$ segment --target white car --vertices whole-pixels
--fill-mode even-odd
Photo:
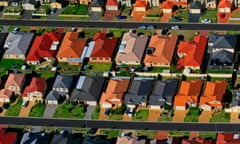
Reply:
[[[202,22],[200,23],[207,24],[212,23],[212,20],[210,19],[204,19],[200,21]]]
[[[175,25],[170,27],[172,28],[170,29],[175,30],[179,30],[181,28],[177,25]]]

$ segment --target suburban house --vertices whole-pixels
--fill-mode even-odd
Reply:
[[[146,144],[147,140],[143,138],[135,137],[128,136],[124,136],[122,137],[117,137],[117,139],[116,144]]]
[[[60,95],[64,97],[69,98],[69,95],[73,85],[73,78],[72,76],[58,75],[57,75],[52,87],[52,90],[57,91]]]
[[[34,33],[27,33],[15,32],[17,33],[10,32],[7,37],[5,41],[4,46],[5,52],[3,56],[4,58],[17,59],[22,59],[24,60],[26,56],[28,50],[31,45],[32,40],[34,36]]]
[[[239,133],[217,133],[217,135],[216,144],[236,144],[240,143],[240,140]]]
[[[33,78],[32,79],[30,83],[25,89],[23,93],[23,100],[24,100],[35,101],[33,102],[38,101],[43,102],[44,95],[47,88],[47,84],[44,78],[35,77]]]
[[[207,46],[207,37],[198,35],[196,37],[195,35],[192,41],[180,41],[179,45],[178,46],[177,54],[179,58],[176,68],[178,69],[182,69],[187,68],[195,70],[197,69],[201,69],[202,63],[204,59],[205,51],[205,50]]]
[[[68,142],[69,137],[68,134],[55,133],[53,136],[50,144],[67,144]]]
[[[133,3],[133,0],[118,0],[118,2],[122,7],[124,5],[128,7],[131,7]]]
[[[29,143],[33,144],[40,143],[49,143],[52,137],[52,135],[48,133],[42,132],[25,132],[23,135],[20,143],[22,144]]]
[[[118,1],[116,0],[107,0],[106,5],[106,10],[113,11],[117,11],[118,9]]]
[[[198,98],[201,92],[203,81],[201,80],[193,80],[189,81],[182,81],[181,84],[180,88],[177,95],[175,96],[174,101],[174,109],[177,110],[185,110],[189,108],[190,107],[196,107],[198,103]]]
[[[231,16],[232,6],[232,1],[228,0],[220,0],[218,4],[218,12],[217,17],[218,15],[217,19],[218,17],[218,23],[227,23],[230,16]]]
[[[33,10],[31,11],[36,10],[37,7],[40,6],[40,1],[34,0],[23,0],[23,1],[22,5],[24,10]]]
[[[79,4],[83,4],[87,5],[91,4],[92,0],[78,0],[79,2]]]
[[[202,6],[201,2],[197,0],[195,0],[191,2],[190,5],[189,13],[192,14],[201,14]]]
[[[231,104],[229,108],[225,108],[225,112],[236,112],[240,113],[240,89],[239,89],[235,91],[234,90],[233,94],[235,97],[234,99],[233,97]]]
[[[163,1],[160,7],[160,8],[162,11],[163,15],[166,14],[171,14],[173,11],[173,6],[174,6],[172,2],[168,1]]]
[[[9,33],[6,33],[0,32],[0,55],[1,57],[4,53],[4,48],[3,48],[6,38],[8,34]]]
[[[136,0],[134,6],[132,13],[133,17],[134,20],[137,21],[141,21],[145,15],[148,8],[147,0]]]
[[[147,44],[148,38],[147,36],[143,35],[139,35],[135,33],[131,32],[127,32],[129,33],[124,33],[122,40],[120,44],[119,49],[116,56],[115,60],[118,65],[122,64],[137,65],[141,64],[141,62],[143,58],[145,49]]]
[[[164,106],[166,104],[171,106],[175,95],[177,91],[178,87],[179,81],[178,79],[170,79],[166,80],[163,81],[161,80],[156,81],[155,85],[149,99],[149,108],[152,109],[161,110]]]
[[[9,103],[13,95],[13,92],[11,90],[7,89],[1,89],[0,92],[0,102]]]
[[[79,103],[83,103],[89,105],[97,105],[97,104],[99,100],[105,84],[105,78],[101,77],[92,77],[80,76],[77,83],[75,88],[71,94],[70,101],[73,101]]]
[[[158,0],[148,0],[148,3],[150,7],[159,7],[160,5],[160,1]]]
[[[77,65],[83,62],[84,58],[84,50],[87,40],[86,38],[82,38],[80,37],[80,33],[76,32],[67,32],[64,37],[60,47],[56,56],[59,62],[67,62],[68,64]],[[83,58],[82,56],[83,54]]]
[[[235,35],[225,35],[211,34],[209,35],[208,44],[208,54],[210,54],[209,63],[209,68],[214,67],[221,66],[228,67],[232,67],[234,62],[234,55],[237,42],[237,36]]]
[[[205,8],[210,9],[216,9],[217,7],[217,0],[204,0],[205,6]]]
[[[103,137],[95,136],[87,136],[83,138],[82,144],[110,144],[110,142],[109,141],[102,138]]]
[[[101,0],[92,0],[92,2],[90,6],[91,6],[91,11],[94,12],[102,12],[103,10],[104,5],[105,7],[105,1]]]
[[[55,59],[55,55],[56,53],[61,40],[61,38],[63,34],[58,32],[49,32],[45,33],[43,35],[37,36],[36,37],[27,56],[26,60],[28,64],[39,64],[44,61],[52,61]]]
[[[171,2],[172,5],[175,5],[179,7],[184,8],[188,7],[188,0],[165,0]]]
[[[105,92],[103,92],[99,103],[102,106],[100,107],[109,108],[116,108],[122,106],[124,98],[124,94],[127,92],[130,81],[130,78],[128,77],[113,77],[115,78],[111,78],[111,79],[108,83],[108,85]]]
[[[147,105],[148,97],[151,93],[154,83],[154,79],[152,78],[148,78],[134,77],[134,78],[129,86],[128,92],[125,94],[124,103],[127,107],[131,108],[135,108],[139,106],[140,107],[146,107]]]
[[[205,93],[201,96],[200,97],[199,107],[203,110],[207,111],[211,111],[213,109],[217,109],[222,110],[222,107],[223,97],[226,92],[227,86],[227,81],[217,81],[215,82],[207,81],[204,92]]]
[[[22,92],[25,80],[25,78],[24,74],[20,73],[10,73],[6,82],[5,81],[5,85],[4,88],[9,90],[13,92],[13,94],[17,95],[21,95],[21,91]]]
[[[213,140],[209,139],[210,140],[199,137],[195,137],[197,138],[189,139],[183,139],[181,144],[213,144]]]
[[[63,5],[63,1],[65,0],[50,0],[50,8],[61,9],[62,9]]]
[[[0,0],[0,6],[5,6],[5,7],[9,6],[11,2],[8,0]]]
[[[165,36],[155,35],[151,37],[150,41],[146,50],[146,54],[144,60],[144,62],[145,66],[150,67],[169,67],[172,62],[173,57],[178,37],[177,35],[173,35]]]
[[[51,90],[47,95],[45,99],[45,103],[48,104],[53,104],[57,105],[61,99],[61,97],[59,93],[57,91]]]
[[[103,32],[98,32],[100,33],[96,33],[93,38],[93,41],[95,41],[95,44],[92,51],[91,55],[89,59],[89,62],[106,63],[112,63],[112,59],[114,50],[116,46],[117,42],[118,41],[116,37],[112,36],[108,36],[108,34]]]
[[[0,129],[0,143],[5,144],[5,143],[8,144],[13,144],[17,143],[17,140],[18,136],[17,138],[18,133],[16,132],[10,132],[5,129]]]

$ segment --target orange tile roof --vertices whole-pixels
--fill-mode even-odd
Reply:
[[[77,32],[67,32],[65,35],[65,36],[60,47],[56,57],[58,58],[62,57],[63,58],[80,58],[81,55],[83,51],[85,45],[87,41],[87,39],[82,38],[78,38],[79,33]]]
[[[218,8],[231,8],[232,6],[232,4],[230,0],[220,0],[219,5],[218,3]]]
[[[232,133],[218,133],[217,135],[216,144],[239,144],[240,143],[240,139],[238,138],[234,139],[234,134]]]
[[[162,1],[161,8],[162,9],[172,9],[174,5],[172,2],[168,1],[164,1],[163,3]]]
[[[129,83],[130,83],[130,78],[120,78],[116,79],[111,79],[108,84],[106,91],[102,94],[100,101],[100,104],[106,103],[115,104],[121,104],[123,99],[124,93],[127,91]]]
[[[148,46],[148,48],[153,48],[155,49],[153,54],[146,54],[146,55],[144,59],[144,63],[156,63],[167,64],[171,64],[172,59],[174,52],[178,37],[177,35],[166,36],[162,36],[156,35],[151,37],[150,42]]]
[[[11,98],[12,94],[12,93],[13,92],[8,89],[1,89],[0,92],[0,98]]]
[[[136,0],[135,5],[134,3],[134,7],[146,7],[147,5],[147,1],[145,0]]]
[[[172,5],[180,5],[184,6],[188,5],[188,1],[186,0],[167,0],[167,1],[172,3]]]
[[[179,59],[177,65],[177,67],[178,69],[183,68],[186,66],[201,66],[204,54],[207,44],[207,37],[198,35],[197,37],[196,35],[192,41],[182,41],[180,42],[178,48],[179,46],[177,53],[178,51],[178,55],[182,55]]]
[[[18,73],[10,73],[7,80],[5,84],[5,88],[7,88],[11,86],[20,87],[21,88],[23,84],[24,76],[24,74]]]
[[[118,4],[117,0],[107,0],[106,5],[107,6],[118,6]]]
[[[211,139],[209,140],[204,139],[199,137],[192,139],[183,139],[181,144],[213,144],[213,141]]]

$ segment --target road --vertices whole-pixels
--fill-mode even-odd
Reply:
[[[174,25],[178,25],[179,26],[183,29],[190,30],[240,30],[240,24],[208,24],[188,23],[164,23],[144,22],[127,22],[117,21],[113,22],[101,21],[71,21],[51,20],[46,21],[42,20],[6,20],[2,19],[1,21],[0,19],[0,25],[4,25],[23,26],[43,26],[62,27],[89,27],[108,28],[137,28],[142,25],[155,25],[159,29],[167,27]]]
[[[48,118],[50,119],[42,118],[29,118],[9,117],[0,117],[0,123],[2,124],[13,125],[20,125],[39,126],[43,126],[64,127],[75,127],[90,128],[123,129],[130,129],[151,130],[169,130],[190,131],[199,131],[228,132],[235,132],[240,131],[240,124],[230,123],[185,123],[163,122],[145,122],[123,121],[112,121],[90,120],[80,120],[64,119],[60,119]]]

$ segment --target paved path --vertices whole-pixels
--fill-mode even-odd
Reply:
[[[96,106],[88,106],[87,109],[84,119],[92,119],[92,113],[94,110]]]
[[[209,121],[212,116],[214,112],[213,110],[211,111],[202,111],[200,116],[199,117],[199,122],[209,122]]]
[[[64,9],[62,9],[57,9],[55,13],[53,14],[49,14],[48,19],[51,20],[57,20],[59,15],[59,13],[60,15],[63,10]]]
[[[19,117],[28,117],[30,112],[32,108],[35,104],[33,101],[30,101],[28,105],[26,106],[28,107],[21,107],[20,114],[19,112]]]
[[[158,121],[158,119],[160,115],[160,110],[157,110],[149,109],[149,114],[148,121]]]
[[[43,117],[46,118],[52,118],[54,113],[56,109],[59,105],[51,104],[46,104],[46,106]]]

